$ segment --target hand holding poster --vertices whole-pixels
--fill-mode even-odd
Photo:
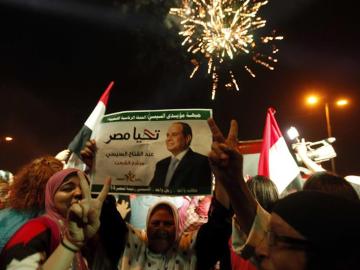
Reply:
[[[212,178],[207,155],[210,151],[212,140],[211,132],[207,124],[207,119],[212,116],[212,111],[208,109],[187,109],[181,110],[131,111],[116,113],[104,116],[95,138],[98,149],[95,160],[95,164],[92,175],[92,191],[97,192],[101,190],[103,178],[108,175],[112,177],[111,193],[131,193],[177,195],[184,194],[210,194],[212,189]]]

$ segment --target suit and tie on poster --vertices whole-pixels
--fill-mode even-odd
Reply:
[[[122,112],[106,115],[102,119],[95,138],[98,149],[96,155],[94,168],[92,174],[92,192],[100,192],[103,181],[107,175],[112,177],[111,193],[127,193],[177,195],[192,195],[211,194],[212,188],[212,176],[207,155],[211,149],[212,137],[211,132],[207,124],[207,119],[212,116],[212,111],[208,109],[175,109],[171,110],[133,111]]]

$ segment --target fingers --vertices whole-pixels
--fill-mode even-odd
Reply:
[[[79,203],[79,205],[82,209],[82,220],[84,224],[87,224],[88,222],[88,214],[90,210],[90,204],[85,202],[86,203]]]
[[[209,154],[209,158],[212,164],[218,166],[227,166],[229,161],[233,160],[237,162],[241,160],[242,156],[237,150],[232,147],[230,147],[226,144],[222,143],[218,143],[214,142],[212,145],[212,149],[210,153]]]
[[[82,194],[82,198],[86,200],[90,200],[91,198],[90,190],[88,181],[83,173],[83,172],[78,171],[77,174],[80,179],[80,185]]]
[[[94,153],[96,153],[89,148],[85,147],[86,148],[82,149],[80,153],[82,157],[88,158],[92,158],[91,159],[94,157]]]
[[[231,146],[233,147],[237,147],[238,141],[238,125],[236,120],[231,120],[230,127],[230,128],[226,142]]]
[[[216,142],[215,141],[212,145],[212,149],[210,153],[209,154],[209,158],[212,165],[219,166],[226,166],[227,163],[229,159],[229,158],[228,154],[223,150],[227,147],[226,146],[225,144],[220,144]]]
[[[68,232],[65,233],[65,236],[68,241],[80,249],[83,245],[85,240],[85,236],[83,230],[84,229],[79,229],[79,227],[77,223],[75,222],[69,222],[68,225]]]
[[[124,211],[128,212],[130,211],[129,204],[127,201],[123,200],[122,199],[121,203],[117,203],[117,207],[116,205],[118,211],[121,211],[119,212]]]
[[[87,217],[85,218],[86,222],[85,220],[84,222],[84,216],[87,216],[84,210],[85,210],[82,204],[80,203],[75,203],[71,205],[71,206],[68,213],[68,217],[69,221],[75,222],[79,227],[84,227],[84,223],[85,225],[87,223]]]
[[[102,203],[104,202],[109,191],[111,183],[111,179],[110,177],[106,177],[104,183],[104,185],[101,191],[97,197],[97,200],[101,202]]]
[[[83,158],[90,158],[94,155],[92,155],[92,151],[87,148],[83,148],[85,149],[82,149],[80,153]]]
[[[117,203],[120,205],[126,207],[124,208],[128,208],[129,204],[126,200],[121,200],[121,203]]]
[[[223,166],[225,160],[224,159],[220,159],[220,157],[214,152],[212,150],[209,154],[210,165],[213,166]]]
[[[225,139],[222,133],[218,127],[215,122],[212,118],[209,118],[208,121],[207,120],[209,126],[212,133],[214,143],[215,142],[224,142],[225,140]]]
[[[233,147],[237,147],[238,141],[238,125],[236,121],[237,120],[232,120],[230,124],[230,128],[226,139],[226,143]],[[208,124],[212,133],[214,142],[219,142],[221,143],[225,142],[225,138],[213,119],[209,118],[208,120]]]
[[[214,153],[219,159],[227,159],[228,157],[229,156],[225,153],[224,148],[225,150],[227,146],[225,144],[221,143],[214,142],[211,149]]]
[[[81,151],[81,156],[88,158],[93,158],[95,154],[97,148],[96,146],[96,142],[93,138],[92,140],[87,141],[84,148]]]
[[[92,139],[86,142],[86,147],[93,151],[94,152],[95,152],[97,147],[96,148],[96,143],[95,139]]]

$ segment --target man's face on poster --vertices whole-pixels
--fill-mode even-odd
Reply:
[[[166,144],[168,151],[169,151],[174,155],[176,155],[188,148],[189,143],[191,139],[191,135],[185,136],[183,132],[183,128],[182,124],[174,123],[169,128],[167,132]]]

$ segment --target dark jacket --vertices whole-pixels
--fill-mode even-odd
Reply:
[[[208,159],[206,156],[200,154],[193,151],[189,148],[188,152],[185,155],[181,160],[176,169],[169,185],[169,188],[174,189],[196,189],[201,192],[205,192],[211,189],[211,171]],[[164,187],[165,180],[167,172],[171,159],[171,157],[168,157],[157,162],[155,171],[154,176],[150,184],[151,187]]]

